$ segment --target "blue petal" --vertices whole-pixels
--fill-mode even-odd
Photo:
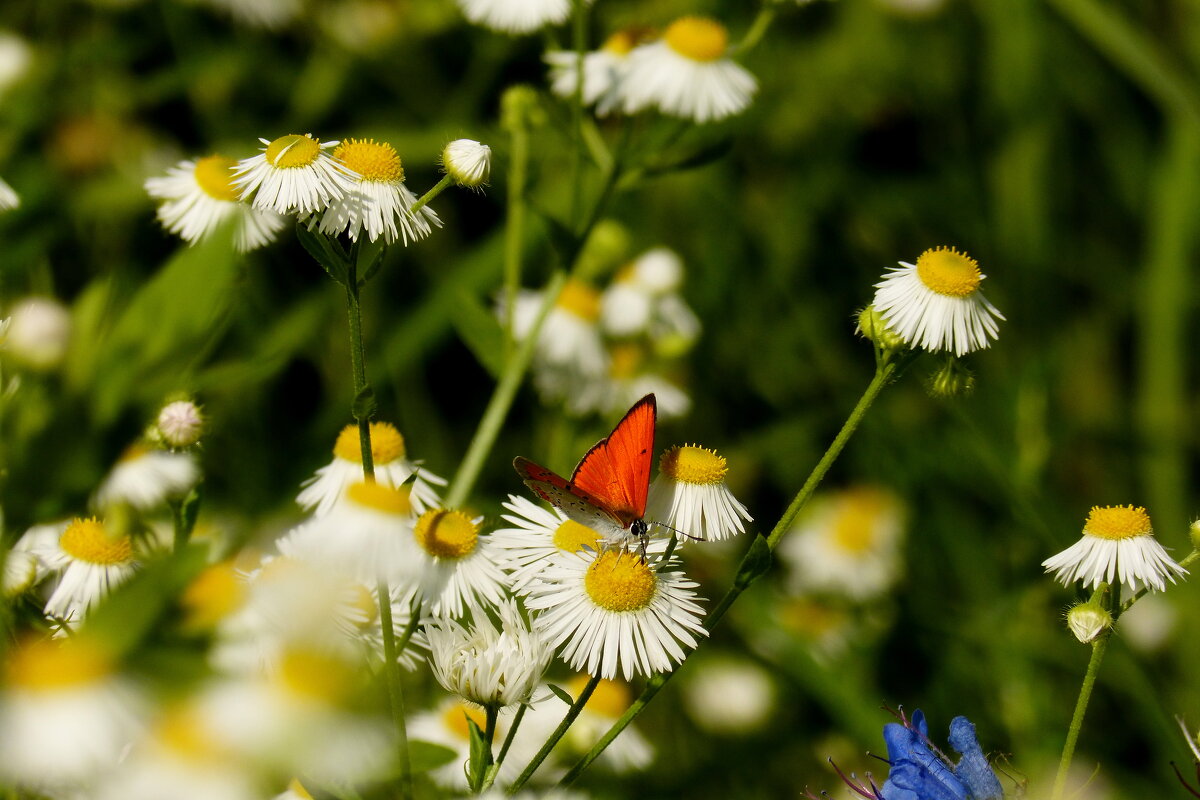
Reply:
[[[949,743],[962,757],[954,770],[958,778],[965,784],[974,800],[1003,800],[1003,791],[1000,783],[982,751],[977,739],[975,726],[964,716],[958,716],[952,720],[950,727]]]
[[[935,758],[929,763],[921,763],[914,761],[906,761],[892,766],[885,788],[891,784],[909,795],[900,794],[897,796],[919,800],[968,800],[969,796],[965,787],[940,761]],[[892,800],[885,792],[885,799]]]
[[[909,728],[898,723],[889,723],[884,726],[883,735],[887,749],[889,762],[895,763],[909,757],[915,748],[924,746],[918,734]]]

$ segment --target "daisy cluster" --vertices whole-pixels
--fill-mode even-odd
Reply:
[[[163,176],[146,179],[145,187],[150,196],[161,202],[156,213],[162,226],[193,245],[226,223],[232,225],[237,249],[244,252],[270,244],[289,223],[298,221],[329,236],[345,235],[352,241],[364,240],[408,244],[427,237],[442,222],[430,206],[421,204],[405,182],[405,172],[400,156],[392,145],[367,138],[323,142],[306,134],[289,134],[270,141],[263,138],[259,154],[238,160],[217,154],[181,161]],[[443,152],[443,168],[457,184],[475,188],[486,182],[490,163],[490,148],[472,140],[455,140]]]
[[[700,322],[682,295],[684,268],[681,257],[666,247],[659,247],[644,252],[618,269],[610,283],[602,290],[578,278],[568,281],[549,312],[535,345],[534,384],[546,402],[563,404],[574,415],[618,413],[649,393],[657,395],[659,413],[665,417],[683,416],[689,411],[692,401],[678,381],[681,361],[700,336]],[[540,291],[521,290],[512,303],[514,337],[524,339],[532,328],[545,297]],[[509,304],[503,296],[497,304],[499,317],[504,318]]]

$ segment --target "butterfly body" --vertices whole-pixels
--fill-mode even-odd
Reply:
[[[648,539],[648,526],[644,520],[649,484],[656,419],[656,399],[652,393],[638,401],[621,420],[609,435],[596,444],[584,455],[568,480],[550,470],[522,457],[514,459],[514,467],[525,483],[535,494],[558,508],[571,519],[594,530],[611,545],[636,540],[643,557]]]

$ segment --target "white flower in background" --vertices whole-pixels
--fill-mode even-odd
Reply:
[[[311,793],[296,779],[292,779],[289,783],[285,791],[275,796],[272,800],[313,800]]]
[[[620,681],[600,679],[575,722],[566,734],[565,740],[572,749],[581,755],[589,751],[623,714],[628,710],[634,699],[628,684]],[[645,769],[654,759],[654,747],[634,724],[630,724],[610,744],[600,756],[599,762],[619,774]],[[579,675],[570,682],[567,690],[577,699],[589,680],[587,675]],[[551,723],[551,731],[564,714],[561,702],[555,707],[548,702],[542,706],[548,707],[557,720]]]
[[[34,370],[50,370],[58,366],[66,356],[71,334],[71,320],[69,311],[55,299],[42,297],[27,297],[10,308],[7,327],[0,342],[0,347],[19,363]]]
[[[10,210],[19,207],[20,203],[20,198],[10,185],[2,179],[0,179],[0,211]]]
[[[27,72],[32,59],[32,51],[26,40],[13,32],[5,30],[0,30],[0,96],[23,78]]]
[[[151,177],[145,181],[145,189],[151,197],[162,201],[157,210],[157,218],[165,228],[191,244],[199,242],[229,220],[234,220],[234,242],[238,252],[247,252],[271,243],[288,224],[288,218],[274,211],[255,208],[239,200],[239,192],[233,182],[233,173],[238,161],[218,155],[192,160],[185,160],[168,169],[166,177]]]
[[[700,328],[699,320],[678,294],[682,285],[683,263],[677,254],[664,246],[647,251],[621,270],[601,298],[601,324],[606,333],[617,338],[648,334],[654,342],[656,350],[663,349],[676,354],[692,344],[698,336]],[[666,338],[683,340],[679,342],[659,343]]]
[[[568,280],[543,324],[535,349],[534,366],[534,381],[540,393],[550,400],[569,400],[594,389],[597,384],[603,384],[609,367],[609,358],[603,343],[598,323],[600,311],[600,294],[588,284],[577,280]],[[532,328],[543,300],[542,292],[523,291],[513,298],[513,335],[518,340],[525,339]],[[506,299],[501,297],[498,311],[502,321],[506,319],[507,307]]]
[[[714,734],[741,736],[760,730],[769,722],[777,707],[778,692],[770,674],[765,669],[746,659],[729,657],[722,657],[704,661],[688,672],[683,687],[684,705],[690,717],[703,729]]]
[[[364,229],[368,239],[374,242],[382,236],[389,245],[399,239],[404,245],[424,238],[432,232],[432,226],[440,227],[442,223],[435,212],[426,205],[415,214],[411,210],[418,198],[404,183],[405,174],[400,158],[393,145],[373,140],[349,139],[337,145],[333,152],[333,159],[358,175],[355,187],[342,196],[331,200],[320,219],[320,232],[335,235],[345,231],[354,242]]]
[[[7,676],[0,697],[0,775],[7,781],[51,793],[91,781],[113,767],[141,727],[144,703],[133,687],[115,673],[112,658],[98,643],[82,635],[62,640],[32,640],[16,646],[7,656]]]
[[[38,553],[55,552],[61,536],[71,522],[63,521],[58,523],[39,525],[29,528],[13,546],[4,560],[3,590],[5,597],[13,597],[28,590],[51,574],[53,570],[39,557]]]
[[[633,113],[652,106],[668,115],[692,119],[699,123],[716,121],[741,112],[748,106],[758,86],[755,77],[728,57],[728,33],[722,25],[711,19],[689,16],[678,19],[667,28],[661,40],[636,47],[628,57],[627,71],[620,87],[625,113]]]
[[[1005,318],[981,293],[979,287],[984,278],[975,260],[952,248],[939,247],[927,250],[912,264],[900,261],[900,267],[890,269],[879,283],[872,304],[889,328],[910,346],[918,346],[932,352],[949,351],[958,356],[987,347],[998,335],[998,321]]]
[[[646,31],[638,28],[627,28],[611,35],[598,50],[585,53],[583,57],[583,85],[582,98],[585,105],[595,105],[597,114],[601,116],[606,115],[620,105],[619,86],[624,77],[629,54],[645,37]],[[549,64],[551,89],[556,95],[569,99],[574,97],[578,81],[578,60],[575,51],[556,50],[547,52],[544,56],[545,63]]]
[[[569,16],[572,6],[571,0],[457,0],[464,15],[470,22],[498,31],[511,34],[530,33],[548,24],[559,24]]]
[[[420,590],[429,614],[441,617],[461,617],[466,609],[487,605],[497,606],[503,602],[507,580],[489,536],[479,534],[481,518],[473,518],[461,511],[431,508],[419,517],[414,530],[418,556],[411,567],[420,574]]]
[[[562,552],[572,553],[587,548],[598,550],[600,537],[595,530],[569,519],[557,509],[548,509],[523,497],[510,495],[502,507],[511,513],[501,515],[502,519],[514,526],[494,530],[489,537],[504,568],[511,572],[512,589],[519,592]]]
[[[655,371],[644,344],[634,341],[617,341],[608,348],[609,366],[605,379],[582,381],[566,399],[566,407],[569,412],[580,415],[595,412],[606,414],[622,413],[647,394],[655,394],[657,398],[658,416],[660,420],[671,419],[686,415],[691,407],[691,400],[687,393],[665,376]]]
[[[448,175],[460,186],[477,189],[486,184],[490,176],[491,160],[491,148],[477,141],[468,139],[458,139],[448,143],[443,151],[441,161],[444,172]]]
[[[270,29],[277,29],[295,20],[303,9],[303,0],[194,0],[197,2],[228,14],[236,21],[243,24]]]
[[[662,523],[680,532],[679,540],[721,541],[745,530],[744,522],[753,521],[746,508],[733,495],[724,481],[728,470],[726,459],[713,451],[693,445],[671,447],[660,456],[659,473],[650,488],[646,514],[647,519]]]
[[[788,569],[788,585],[794,593],[823,592],[844,596],[859,603],[881,595],[893,586],[901,571],[901,544],[904,531],[904,510],[900,499],[885,489],[863,486],[817,496],[781,541],[776,552]]]
[[[479,705],[495,708],[529,703],[555,653],[538,634],[531,630],[513,600],[504,600],[492,609],[498,618],[499,626],[485,609],[476,610],[469,628],[450,619],[435,619],[426,626],[434,676],[446,690]]]
[[[357,188],[359,176],[326,153],[326,149],[338,145],[338,141],[320,142],[308,135],[290,134],[271,141],[259,139],[265,146],[259,155],[240,160],[234,172],[234,183],[241,192],[240,200],[250,200],[255,208],[273,211],[280,214],[296,213],[305,216],[322,211],[329,205]]]
[[[588,551],[567,555],[547,566],[541,578],[529,585],[526,607],[535,613],[534,625],[555,648],[560,648],[563,659],[574,669],[611,680],[619,673],[628,681],[634,674],[645,676],[673,669],[706,633],[701,623],[703,610],[695,601],[695,583],[674,569],[674,560],[659,572],[656,557],[643,560],[638,554],[609,550],[599,553]]]
[[[470,755],[469,718],[482,731],[486,730],[486,717],[483,709],[455,698],[447,698],[436,705],[434,709],[414,713],[408,723],[409,739],[429,742],[446,747],[455,752],[455,756],[450,762],[428,772],[430,779],[440,787],[464,792],[468,789],[464,766]],[[524,721],[515,736],[511,747],[499,771],[495,785],[505,786],[516,778],[537,752],[547,737],[543,736],[534,741],[525,735],[526,727]],[[497,721],[495,741],[503,741],[507,735],[516,707],[509,709],[501,709]],[[525,719],[532,717],[531,713],[525,715]]]
[[[404,438],[394,426],[386,422],[370,422],[370,433],[372,457],[376,481],[396,489],[407,482],[413,508],[418,514],[441,503],[435,486],[446,486],[446,480],[421,467],[422,461],[411,461],[406,458],[406,447]],[[302,491],[297,497],[297,504],[319,516],[328,514],[342,497],[349,486],[363,479],[362,451],[358,425],[348,425],[340,432],[333,449],[334,458],[331,463],[318,469],[313,477],[304,482]]]
[[[89,610],[113,590],[130,578],[139,566],[134,553],[131,539],[128,535],[109,532],[97,518],[74,519],[65,529],[56,542],[40,544],[33,553],[51,570],[60,573],[56,587],[46,603],[44,610],[47,617],[76,625],[85,617]]]
[[[1144,596],[1120,615],[1120,637],[1133,648],[1144,653],[1154,653],[1160,650],[1171,641],[1179,626],[1180,616],[1178,609],[1163,595],[1149,594]]]
[[[1055,572],[1055,579],[1067,585],[1077,581],[1094,590],[1103,582],[1110,584],[1119,583],[1134,593],[1143,587],[1164,592],[1168,578],[1173,584],[1178,576],[1187,574],[1187,570],[1176,563],[1154,537],[1150,518],[1143,507],[1121,506],[1093,507],[1084,525],[1081,539],[1066,550],[1042,562],[1046,572]]]
[[[127,449],[95,492],[94,504],[101,509],[117,503],[126,503],[140,510],[148,510],[166,503],[169,499],[183,497],[202,479],[200,469],[194,454],[153,449],[143,444],[134,444]]]
[[[176,448],[186,448],[198,443],[203,432],[205,421],[199,407],[191,400],[179,400],[167,404],[160,411],[155,422],[155,430],[158,436],[166,445]]]

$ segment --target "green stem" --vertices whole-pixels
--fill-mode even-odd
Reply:
[[[761,40],[769,28],[776,15],[776,3],[769,0],[760,10],[750,28],[742,39],[730,52],[730,56],[742,56],[755,47]]]
[[[584,85],[584,59],[587,43],[587,13],[588,5],[582,0],[572,0],[573,12],[573,49],[576,57],[575,66],[576,83],[572,98],[572,127],[573,141],[571,167],[571,199],[568,219],[572,228],[576,225],[582,199],[582,170],[584,150],[584,135],[583,131],[584,109],[583,91]]]
[[[766,540],[772,551],[792,524],[838,456],[874,401],[900,368],[895,362],[881,364],[841,429]],[[559,786],[569,786],[640,713],[675,672],[657,673],[651,677],[642,693],[596,744],[561,779]],[[754,548],[750,549],[739,566],[736,574],[750,576],[744,580],[736,580],[718,604],[706,617],[703,627],[711,632],[736,600],[761,574],[747,570]]]
[[[511,133],[511,158],[509,167],[507,193],[508,211],[506,221],[504,259],[504,310],[505,354],[510,357],[515,347],[514,322],[516,296],[520,286],[521,259],[526,215],[525,188],[529,156],[528,130],[523,123],[513,125]]]
[[[1143,596],[1148,593],[1150,587],[1144,586],[1133,594],[1130,598],[1120,605],[1119,610],[1114,616],[1114,621],[1127,611],[1135,602]],[[1180,566],[1186,568],[1195,562],[1200,558],[1200,549],[1193,549],[1191,553],[1179,562]]]
[[[558,726],[524,770],[506,791],[509,796],[514,795],[529,779],[573,723],[586,704],[600,680],[599,676],[592,676],[568,711]]]
[[[388,692],[391,712],[396,729],[399,742],[398,763],[401,798],[412,798],[411,770],[405,717],[403,692],[399,671],[398,652],[392,618],[390,592],[386,581],[381,579],[377,588],[384,649],[384,674]]]
[[[472,440],[446,495],[445,508],[457,508],[466,500],[498,435],[532,358],[539,333],[565,282],[565,275],[561,272],[555,274],[547,285],[541,307],[531,329],[522,342],[516,356],[508,361],[503,374],[491,398]]]
[[[365,368],[365,351],[362,332],[361,311],[355,259],[357,252],[351,255],[348,267],[348,275],[345,287],[349,325],[350,349],[354,394],[354,405],[352,410],[358,425],[361,454],[364,476],[367,481],[374,481],[374,471],[369,422],[370,414],[360,411],[360,401],[368,387]]]
[[[1083,681],[1070,725],[1052,792],[1052,800],[1062,800],[1069,769],[1084,717],[1096,679],[1099,667],[1106,649],[1109,637],[1106,633],[1092,643],[1092,654]]]
[[[528,708],[527,704],[521,704],[518,709],[497,757],[495,763],[498,769],[501,766],[508,753],[515,736],[516,732],[519,727]]]
[[[409,209],[409,213],[414,216],[426,205],[453,183],[453,178],[447,173],[439,182],[416,201]]]

